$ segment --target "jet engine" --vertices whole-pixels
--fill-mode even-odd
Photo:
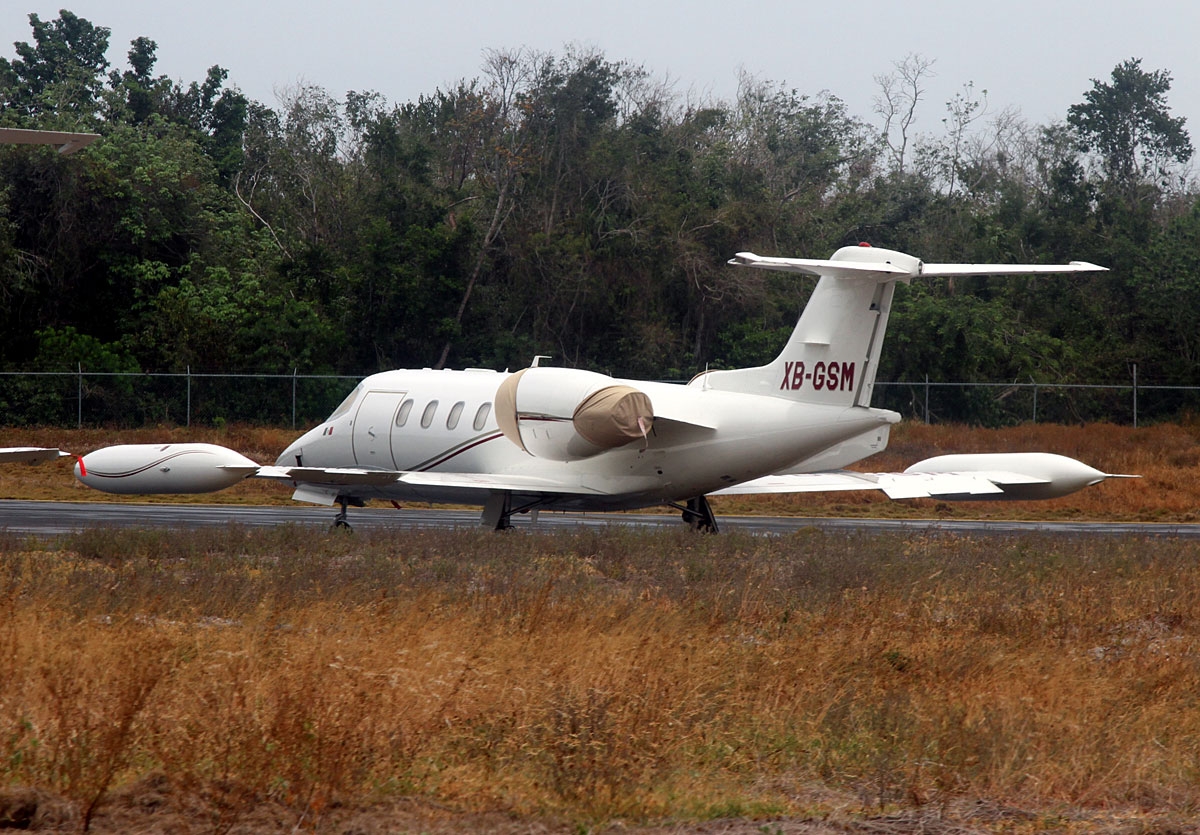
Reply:
[[[105,447],[83,456],[75,465],[75,474],[78,480],[88,486],[108,493],[131,494],[200,493],[216,491],[233,485],[258,471],[260,466],[236,451],[217,445],[202,443],[176,444],[134,444]]]
[[[548,367],[531,367],[511,375],[500,385],[495,398],[496,421],[506,438],[535,457],[563,461],[581,460],[647,437],[654,420],[652,402],[644,392],[605,375],[584,370]]]

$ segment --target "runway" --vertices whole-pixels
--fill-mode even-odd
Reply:
[[[327,529],[333,520],[334,509],[302,505],[282,506],[46,502],[11,500],[0,502],[0,531],[48,536],[63,534],[98,526],[188,528],[229,525],[256,527],[299,525]],[[764,535],[786,535],[810,528],[828,532],[969,535],[1015,535],[1030,534],[1200,538],[1200,524],[943,520],[911,520],[848,518],[718,516],[721,531],[739,530]],[[474,528],[480,523],[478,510],[351,508],[350,521],[355,530],[366,531],[435,528]],[[648,528],[673,528],[683,525],[677,514],[613,513],[542,513],[534,520],[525,514],[512,517],[516,530],[549,530],[626,525]]]

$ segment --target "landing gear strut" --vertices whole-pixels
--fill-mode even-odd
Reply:
[[[511,493],[507,491],[491,492],[484,506],[480,521],[482,527],[497,531],[512,529],[511,516],[513,512],[511,504]]]
[[[525,503],[514,506],[511,491],[498,491],[490,493],[484,506],[480,521],[481,527],[497,531],[503,531],[513,529],[511,518],[514,513],[530,513],[532,525],[537,523],[537,516],[539,508],[550,504],[544,499],[536,498]]]
[[[704,533],[718,533],[719,529],[715,516],[705,496],[703,495],[688,500],[683,507],[673,504],[671,506],[681,510],[683,520],[694,530]]]
[[[339,512],[335,515],[334,523],[331,527],[331,531],[343,530],[347,532],[352,532],[352,528],[347,520],[348,512],[348,506],[363,507],[364,503],[361,499],[339,495],[336,500],[340,508]]]

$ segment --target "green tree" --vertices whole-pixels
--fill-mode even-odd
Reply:
[[[18,41],[15,46],[18,57],[12,60],[0,58],[0,97],[7,120],[25,126],[58,127],[68,129],[89,128],[97,123],[108,61],[106,56],[110,29],[96,26],[66,10],[62,10],[55,21],[42,21],[36,13],[28,17],[33,32],[34,44]]]
[[[1129,59],[1117,65],[1112,72],[1111,84],[1092,79],[1092,89],[1084,93],[1085,101],[1068,108],[1067,122],[1079,133],[1081,150],[1099,154],[1101,166],[1107,179],[1128,197],[1135,197],[1139,186],[1151,185],[1160,190],[1170,182],[1173,165],[1182,165],[1191,158],[1193,150],[1183,117],[1171,117],[1166,98],[1172,83],[1171,75],[1165,70],[1146,71],[1141,68],[1141,59]]]
[[[139,37],[132,41],[128,56],[130,69],[120,72],[114,70],[109,77],[113,115],[117,120],[138,124],[145,122],[154,114],[163,112],[163,106],[171,88],[171,82],[164,76],[152,77],[151,73],[157,60],[157,44],[149,38]]]

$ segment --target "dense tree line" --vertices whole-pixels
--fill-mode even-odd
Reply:
[[[1143,383],[1191,384],[1200,362],[1200,198],[1187,168],[1193,149],[1183,120],[1169,111],[1170,74],[1130,59],[1087,89],[1061,122],[1034,126],[1012,111],[995,113],[971,84],[925,119],[942,125],[936,134],[915,131],[931,61],[910,55],[881,77],[874,122],[850,114],[840,99],[744,76],[735,101],[688,101],[638,67],[589,51],[491,51],[478,77],[397,105],[372,92],[349,92],[341,99],[314,85],[287,90],[276,107],[247,99],[216,65],[203,80],[186,84],[155,73],[156,44],[144,36],[131,42],[125,70],[109,67],[109,31],[65,10],[52,22],[29,15],[33,38],[0,61],[0,126],[99,131],[103,139],[70,158],[30,147],[0,147],[0,368],[15,369],[302,371],[358,374],[395,366],[524,367],[536,353],[553,355],[556,363],[633,376],[684,379],[700,369],[755,364],[775,355],[811,287],[805,282],[725,266],[734,252],[824,257],[841,245],[866,241],[939,261],[1091,260],[1113,270],[1089,278],[918,282],[898,293],[880,380],[1123,382],[1136,362]],[[964,399],[942,406],[946,416],[987,419],[986,404]]]

